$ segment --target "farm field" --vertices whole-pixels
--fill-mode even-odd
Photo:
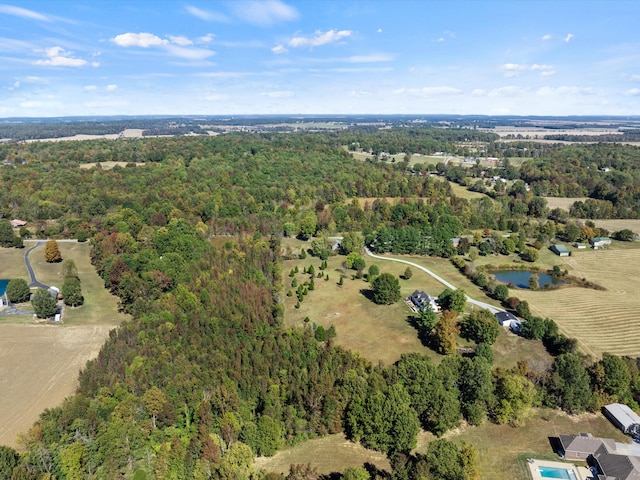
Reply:
[[[567,211],[569,211],[571,207],[576,201],[580,201],[584,202],[588,197],[573,198],[563,197],[544,197],[547,203],[548,208],[551,210],[557,208]]]
[[[562,434],[574,434],[585,432],[623,442],[629,442],[629,437],[625,436],[600,414],[584,414],[576,416],[569,416],[558,410],[536,409],[524,427],[515,428],[507,425],[497,425],[486,422],[479,427],[463,426],[444,435],[447,439],[455,441],[465,441],[474,445],[479,451],[479,479],[507,480],[527,478],[526,458],[534,456],[538,457],[557,458],[550,445],[549,438]],[[281,451],[272,457],[262,457],[255,460],[255,467],[272,472],[288,473],[289,464],[302,463],[310,463],[322,474],[341,471],[350,466],[362,466],[364,462],[369,462],[382,469],[389,469],[388,461],[383,454],[366,449],[345,439],[341,433],[307,441]],[[416,452],[425,453],[429,443],[435,439],[433,435],[424,431],[419,434]]]
[[[597,228],[604,228],[612,232],[613,232],[625,229],[629,229],[636,233],[640,233],[640,219],[605,219],[603,220],[592,220]]]
[[[556,262],[569,268],[571,274],[581,278],[586,278],[606,288],[606,292],[582,288],[569,288],[546,292],[522,290],[518,291],[517,296],[528,301],[534,314],[553,318],[558,324],[562,332],[578,340],[581,348],[586,353],[598,358],[604,351],[615,354],[636,356],[640,355],[640,337],[637,333],[640,326],[640,319],[637,314],[640,309],[640,299],[637,282],[632,280],[637,277],[637,266],[640,261],[640,249],[636,248],[619,249],[615,247],[609,250],[586,251],[563,258],[557,257]]]
[[[106,170],[110,170],[116,166],[125,167],[129,164],[129,162],[115,161],[108,161],[104,162],[100,162],[102,169]],[[97,163],[84,163],[79,165],[79,168],[84,169],[89,169],[97,166]],[[140,166],[144,165],[144,163],[135,163],[132,165]]]
[[[85,299],[85,305],[77,308],[64,307],[63,325],[35,324],[33,316],[0,316],[0,443],[17,447],[16,434],[28,430],[44,409],[58,405],[66,397],[75,391],[79,372],[89,360],[96,356],[108,336],[109,331],[128,317],[117,312],[117,299],[106,290],[102,281],[90,264],[88,243],[58,242],[63,259],[73,259],[77,267]],[[24,249],[0,249],[1,271],[2,278],[29,278],[23,260]],[[37,278],[45,284],[61,286],[60,264],[47,264],[44,260],[44,245],[31,252],[30,257]],[[31,242],[26,242],[26,249],[31,246]]]

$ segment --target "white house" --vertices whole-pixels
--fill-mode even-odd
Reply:
[[[495,313],[495,316],[501,326],[511,329],[513,332],[518,333],[521,327],[521,321],[514,315],[509,312],[505,311]]]
[[[439,312],[440,308],[437,302],[437,297],[431,296],[423,291],[415,290],[409,298],[409,299],[413,304],[418,311],[424,309],[428,304],[434,312]]]

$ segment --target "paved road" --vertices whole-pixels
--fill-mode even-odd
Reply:
[[[38,281],[35,275],[35,273],[30,262],[29,257],[30,252],[40,246],[45,244],[45,241],[36,241],[34,246],[25,251],[24,258],[25,264],[29,273],[31,282],[29,286],[31,287],[35,287],[47,289],[50,287]]]
[[[392,261],[406,264],[416,268],[428,274],[451,290],[456,290],[455,286],[438,275],[426,268],[413,262],[405,260],[376,255],[370,252],[368,248],[365,248],[366,253],[373,258],[388,261]],[[476,300],[467,295],[467,301],[471,304],[490,311],[495,314],[504,310],[488,303]]]

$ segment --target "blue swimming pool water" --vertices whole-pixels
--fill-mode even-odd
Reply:
[[[0,279],[0,296],[4,295],[6,291],[7,284],[9,283],[9,280],[5,279]]]
[[[544,478],[549,478],[570,480],[574,480],[576,477],[572,470],[571,473],[568,469],[547,467],[539,466],[538,468],[541,476]]]

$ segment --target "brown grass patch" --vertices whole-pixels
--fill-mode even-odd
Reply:
[[[99,162],[103,170],[110,170],[116,166],[125,167],[130,164],[128,162],[116,161],[107,161],[103,162]],[[79,168],[84,169],[90,169],[94,167],[97,167],[98,163],[84,163],[79,165]],[[141,162],[132,164],[136,166],[141,166],[145,164]]]
[[[563,197],[544,197],[547,202],[548,208],[551,209],[559,208],[568,212],[572,206],[576,201],[580,201],[584,202],[588,197],[573,198]]]

